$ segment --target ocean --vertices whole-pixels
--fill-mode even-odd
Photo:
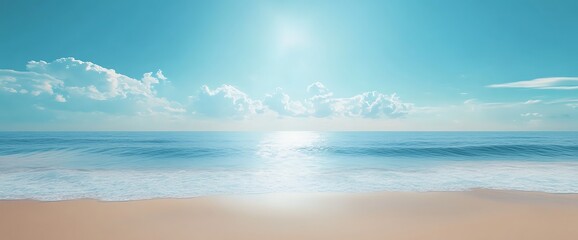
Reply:
[[[0,199],[35,199],[48,201],[87,198],[114,201],[160,198],[182,198],[200,196],[269,193],[412,191],[458,191],[476,188],[504,189],[558,193],[578,193],[578,132],[0,132]]]

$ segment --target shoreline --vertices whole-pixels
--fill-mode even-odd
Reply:
[[[578,239],[578,194],[569,194],[483,189],[473,189],[468,191],[432,192],[317,193],[290,193],[214,196],[206,196],[190,198],[167,198],[121,201],[103,201],[92,199],[54,201],[19,200],[0,200],[0,239],[204,239],[452,239]]]
[[[578,193],[570,192],[550,192],[526,190],[500,189],[490,188],[472,188],[463,190],[419,191],[390,191],[386,190],[380,191],[358,192],[281,192],[259,193],[228,194],[216,195],[203,195],[187,197],[158,197],[142,199],[112,200],[106,200],[95,198],[80,198],[56,200],[45,200],[29,198],[15,199],[0,199],[0,203],[4,202],[19,201],[42,202],[63,202],[86,201],[90,201],[107,203],[124,202],[157,201],[155,200],[183,200],[209,198],[217,198],[222,199],[244,197],[253,197],[277,195],[356,195],[363,194],[361,195],[384,194],[423,194],[446,193],[478,193],[483,192],[504,193],[539,194],[552,195],[569,196],[576,195],[578,198]]]

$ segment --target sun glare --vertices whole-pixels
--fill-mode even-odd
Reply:
[[[291,131],[289,132],[275,132],[266,136],[259,146],[258,155],[265,158],[275,158],[282,157],[282,159],[304,158],[306,156],[298,151],[303,148],[314,147],[321,139],[320,134],[316,132],[298,131]]]
[[[308,41],[307,36],[303,29],[298,28],[294,26],[283,26],[278,28],[278,44],[279,48],[282,53],[286,53],[289,51],[297,49],[306,45]]]
[[[308,149],[315,148],[322,142],[322,138],[320,134],[316,132],[275,132],[265,135],[258,147],[257,154],[261,159],[261,164],[266,167],[256,182],[267,184],[273,189],[279,192],[287,191],[290,192],[299,189],[307,189],[312,182],[311,177],[315,175],[316,165],[315,156],[308,154]]]

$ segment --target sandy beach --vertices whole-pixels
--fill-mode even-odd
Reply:
[[[264,195],[202,197],[186,199],[162,199],[120,202],[105,202],[94,200],[81,200],[46,202],[28,200],[0,201],[0,239],[158,239],[467,239],[578,239],[578,194],[553,194],[528,192],[486,190],[474,190],[463,192],[438,192],[416,193],[405,192],[359,193],[268,194]]]

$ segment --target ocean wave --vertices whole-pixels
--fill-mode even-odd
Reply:
[[[411,158],[498,158],[519,157],[544,159],[549,158],[578,158],[578,145],[534,144],[511,144],[509,145],[480,145],[458,146],[438,146],[434,147],[420,146],[416,147],[400,146],[374,146],[370,147],[358,146],[313,146],[289,148],[283,150],[315,156],[338,157],[388,157]],[[172,159],[233,157],[238,156],[250,156],[258,151],[265,151],[254,147],[237,148],[217,147],[174,146],[167,145],[159,146],[139,146],[135,144],[123,146],[117,146],[113,143],[108,146],[74,146],[70,147],[62,146],[44,146],[14,147],[0,147],[0,156],[12,155],[35,154],[46,152],[63,152],[119,157],[162,158]],[[266,150],[272,152],[278,151],[274,148]]]
[[[451,147],[453,146],[431,147],[390,147],[386,146],[382,147],[328,147],[326,150],[338,155],[376,156],[399,157],[553,157],[578,157],[578,145],[558,145],[550,144],[546,145],[530,144],[511,144],[509,145],[483,145],[463,146]],[[313,149],[314,152],[319,149]]]

